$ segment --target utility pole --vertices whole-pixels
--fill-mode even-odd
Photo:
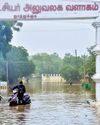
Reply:
[[[75,57],[77,57],[77,49],[75,49]]]
[[[6,61],[6,75],[7,85],[9,80],[8,77],[8,61]]]
[[[83,60],[83,67],[84,79],[85,81],[85,76],[86,72],[85,67],[85,55],[84,53]]]

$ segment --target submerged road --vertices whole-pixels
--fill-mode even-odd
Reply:
[[[32,91],[32,86],[30,91],[29,92],[30,96],[31,96],[32,102],[30,105],[23,106],[9,107],[9,105],[7,101],[2,101],[0,104],[0,125],[100,125],[100,115],[99,108],[90,106],[87,102],[87,100],[89,100],[93,101],[94,99],[93,95],[91,91],[83,91],[79,85],[65,86],[67,85],[61,85],[57,84],[59,85],[45,85],[41,87],[36,87],[35,90]],[[5,98],[9,98],[8,97],[5,93]]]

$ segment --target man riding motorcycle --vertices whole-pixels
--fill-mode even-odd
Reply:
[[[25,85],[24,87],[22,80],[21,82],[20,80],[19,85],[16,86],[12,89],[15,90],[13,89],[18,89],[18,96],[17,94],[18,100],[18,104],[20,104],[24,103],[23,97],[25,92],[26,92],[26,90]]]

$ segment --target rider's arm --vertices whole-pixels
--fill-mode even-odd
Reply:
[[[18,85],[14,87],[13,88],[12,90],[20,88],[18,86]]]

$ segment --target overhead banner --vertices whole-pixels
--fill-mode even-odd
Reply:
[[[79,19],[83,18],[84,19],[93,18],[97,18],[100,14],[100,2],[95,2],[97,1],[91,2],[81,2],[77,0],[77,2],[64,0],[2,0],[2,1],[0,0],[0,20],[42,20],[59,19]]]

